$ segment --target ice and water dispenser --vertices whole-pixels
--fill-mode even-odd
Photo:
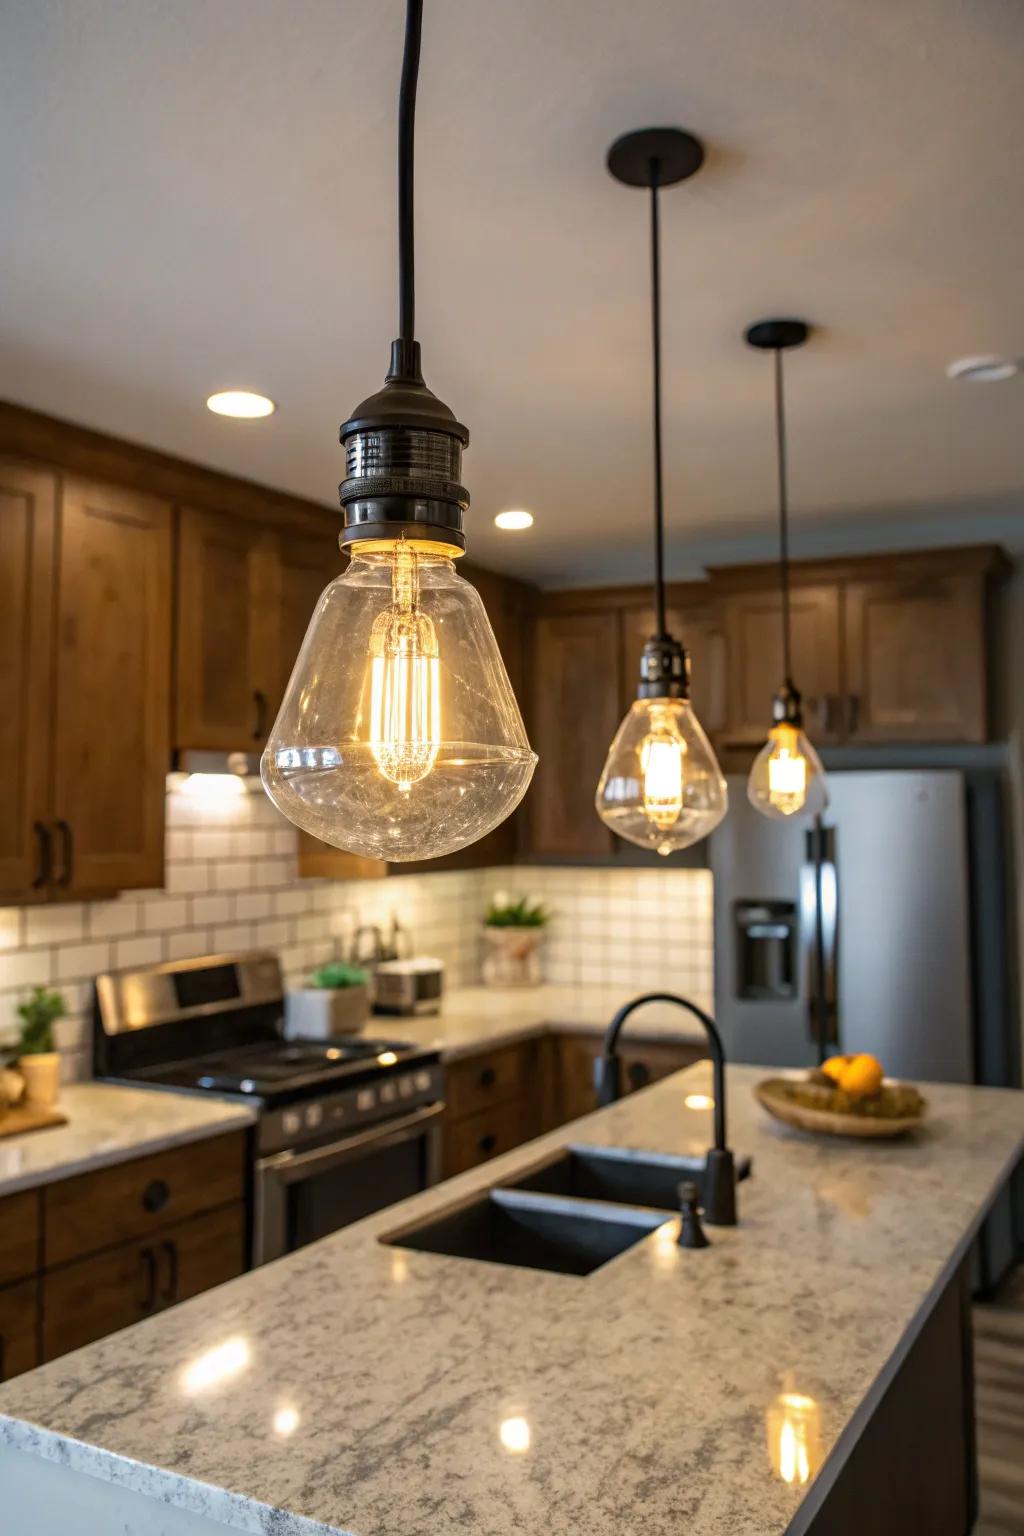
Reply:
[[[796,903],[781,901],[739,901],[733,903],[734,948],[737,968],[735,996],[746,1000],[794,999],[798,991],[799,916]]]

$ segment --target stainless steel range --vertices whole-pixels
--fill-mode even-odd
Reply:
[[[285,1040],[282,1035],[284,1000],[280,964],[272,952],[260,952],[188,960],[97,977],[93,1018],[94,1070],[97,1078],[240,1097],[258,1106],[253,1169],[253,1263],[265,1263],[433,1184],[440,1177],[440,1134],[444,1081],[438,1053],[400,1041],[352,1036],[317,1041]]]

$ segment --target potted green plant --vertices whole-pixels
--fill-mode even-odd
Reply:
[[[356,1032],[361,1029],[369,1016],[370,1003],[367,973],[358,967],[341,962],[332,962],[321,967],[309,977],[307,986],[286,994],[285,1025],[288,1038],[325,1039],[337,1035]]]
[[[532,897],[510,898],[503,890],[494,894],[486,912],[484,922],[485,952],[483,963],[483,976],[486,984],[496,986],[536,985],[540,980],[539,950],[550,914],[540,901]]]
[[[17,1069],[25,1083],[24,1099],[27,1107],[38,1109],[49,1109],[55,1104],[59,1093],[60,1056],[55,1046],[54,1025],[66,1012],[66,1003],[61,993],[38,985],[27,1000],[18,1006],[17,1012],[21,1022],[18,1049]]]

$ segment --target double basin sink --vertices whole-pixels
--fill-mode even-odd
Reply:
[[[412,1250],[580,1276],[588,1275],[647,1236],[680,1208],[679,1184],[690,1181],[701,1188],[705,1159],[665,1154],[644,1154],[599,1146],[571,1145],[506,1182],[383,1236],[383,1243]],[[750,1173],[750,1159],[739,1160],[736,1173],[741,1180]]]

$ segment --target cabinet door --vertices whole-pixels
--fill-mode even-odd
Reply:
[[[29,1276],[37,1270],[39,1266],[40,1222],[40,1195],[36,1189],[17,1193],[0,1200],[0,1285]]]
[[[721,618],[717,611],[705,605],[683,608],[669,607],[666,616],[669,632],[683,643],[689,657],[691,677],[690,694],[695,714],[709,736],[714,736],[725,727],[727,715],[725,638]],[[636,696],[640,662],[644,645],[655,630],[655,612],[652,606],[626,608],[622,614],[622,650],[623,714]]]
[[[274,570],[273,538],[265,530],[235,518],[184,508],[179,514],[176,646],[176,748],[252,752],[261,750],[272,720],[278,672],[275,619],[272,601]]]
[[[15,899],[47,896],[47,838],[51,704],[51,641],[55,488],[55,477],[47,471],[7,462],[0,464],[0,765],[0,897]]]
[[[48,1362],[238,1275],[244,1270],[244,1205],[238,1203],[187,1222],[157,1230],[144,1240],[124,1244],[47,1272],[44,1277],[43,1359]]]
[[[39,1362],[38,1338],[39,1328],[38,1280],[34,1279],[0,1289],[0,1382],[34,1368]]]
[[[106,893],[129,887],[162,885],[165,781],[170,756],[171,518],[169,506],[145,494],[68,478],[62,498],[57,603],[55,724],[53,734],[54,813],[57,847],[55,885],[65,895]]]
[[[286,536],[278,539],[274,564],[275,588],[273,596],[277,631],[272,668],[267,684],[270,695],[270,725],[275,718],[317,602],[325,587],[341,572],[342,558],[336,540]]]
[[[845,590],[846,640],[846,724],[849,740],[861,742],[979,742],[987,739],[983,578],[973,573],[928,576],[917,580],[882,580],[850,583]]]
[[[598,817],[593,801],[607,752],[621,719],[620,652],[621,648],[619,618],[615,611],[541,618],[536,626],[533,677],[534,747],[540,758],[528,797],[531,841],[534,854],[571,857],[607,855],[613,847],[613,836]]]
[[[727,648],[728,684],[728,722],[724,734],[730,742],[760,744],[771,726],[771,702],[783,679],[783,654],[781,632],[781,599],[777,589],[727,594],[723,601]],[[839,740],[841,730],[837,712],[840,690],[840,603],[838,586],[794,586],[791,597],[791,644],[794,681],[801,691],[808,733],[817,744]]]

